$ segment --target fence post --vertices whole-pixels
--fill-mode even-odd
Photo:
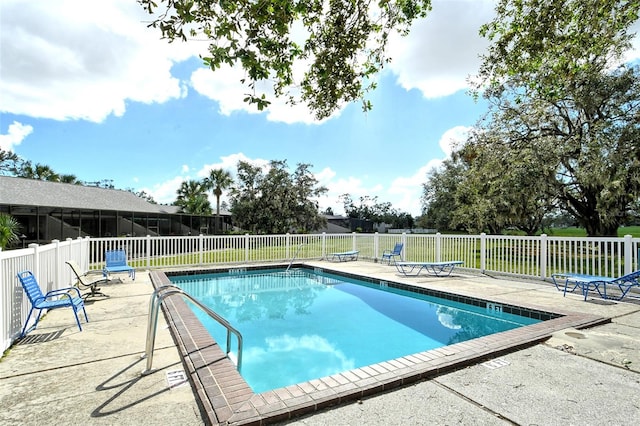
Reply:
[[[291,237],[290,233],[287,232],[285,235],[285,243],[286,241],[285,248],[285,260],[287,260],[291,258],[290,252],[291,242]]]
[[[321,259],[324,259],[326,256],[326,232],[323,232],[322,234],[321,253]]]
[[[146,268],[150,268],[151,264],[151,236],[148,234],[145,239],[145,245],[144,252]]]
[[[204,236],[201,232],[198,236],[198,265],[203,265],[204,263]]]
[[[35,243],[32,243],[27,246],[32,249],[33,249],[33,261],[32,272],[40,282],[40,278],[39,274],[40,270],[39,259],[39,244]]]
[[[376,262],[379,257],[379,232],[375,232],[374,235],[374,250],[373,255]]]
[[[633,249],[632,235],[625,235],[624,238],[624,275],[630,274],[633,270],[633,254],[632,247]]]
[[[249,234],[244,234],[245,252],[245,257],[244,261],[247,262],[249,261]]]
[[[401,236],[401,242],[403,245],[403,247],[401,251],[401,261],[405,261],[407,258],[407,233],[405,232],[403,232]]]
[[[438,232],[437,234],[436,232],[435,247],[435,259],[436,263],[441,261],[441,250],[442,234]]]
[[[544,280],[547,276],[547,246],[548,242],[546,234],[540,234],[540,256],[539,260],[540,278]]]
[[[84,255],[84,245],[83,240],[84,242],[84,237],[83,237],[78,236],[76,240],[75,244],[77,244],[77,257],[73,258],[73,260],[77,262],[80,267],[82,271],[88,271],[88,268],[85,268]]]
[[[55,282],[54,286],[61,286],[61,269],[59,266],[61,262],[62,254],[61,256],[60,240],[55,239],[51,241],[55,248],[54,252],[55,254],[55,264],[53,265],[54,269],[53,274]]]
[[[481,273],[484,273],[486,269],[486,233],[481,233],[480,236],[480,240],[481,244],[480,249],[480,269]]]

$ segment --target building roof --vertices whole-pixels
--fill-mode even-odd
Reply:
[[[178,213],[178,207],[151,203],[128,191],[70,184],[6,176],[0,176],[0,205],[11,205],[49,207],[69,209],[75,209],[104,210],[172,214]]]

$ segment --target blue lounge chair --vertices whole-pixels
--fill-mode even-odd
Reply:
[[[394,249],[392,250],[384,250],[382,256],[382,261],[387,260],[389,265],[390,264],[392,259],[393,259],[395,264],[395,257],[397,257],[401,260],[401,254],[403,247],[403,243],[396,243]]]
[[[133,280],[135,280],[135,268],[127,264],[127,258],[125,250],[110,250],[105,252],[105,259],[106,263],[103,272],[103,277],[108,277],[110,273],[128,272],[129,276]]]
[[[28,331],[36,328],[43,310],[46,309],[50,310],[52,309],[68,307],[73,309],[74,314],[79,330],[82,331],[82,329],[78,315],[78,310],[82,309],[84,313],[86,322],[88,319],[83,301],[78,288],[74,287],[65,288],[49,291],[44,296],[34,276],[31,271],[18,272],[17,276],[31,304],[31,308],[22,330],[21,337],[24,337]],[[34,325],[27,330],[27,326],[34,309],[39,309]]]
[[[354,250],[352,251],[340,252],[336,253],[332,253],[330,254],[331,258],[330,260],[335,261],[340,261],[340,262],[352,260],[353,261],[358,261],[359,251]]]
[[[563,291],[563,296],[566,296],[567,291],[573,292],[576,288],[580,288],[586,302],[590,290],[596,291],[601,298],[608,299],[607,292],[607,285],[613,285],[617,286],[621,294],[617,300],[622,300],[633,287],[640,287],[640,270],[628,274],[617,278],[584,274],[564,273],[560,273],[552,274],[552,280],[557,289]],[[568,290],[571,285],[571,290]]]
[[[399,272],[406,276],[418,276],[423,270],[432,275],[439,276],[449,276],[456,266],[464,263],[461,261],[443,261],[441,262],[395,262],[395,266]]]

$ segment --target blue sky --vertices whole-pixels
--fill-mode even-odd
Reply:
[[[242,102],[246,90],[239,82],[243,74],[237,69],[226,68],[214,73],[202,66],[197,54],[206,52],[207,42],[167,43],[159,39],[159,33],[144,24],[149,19],[134,0],[113,0],[97,3],[78,0],[3,0],[0,6],[0,146],[32,161],[49,165],[58,173],[73,174],[85,182],[112,179],[116,188],[144,190],[160,203],[171,203],[182,180],[203,178],[211,168],[224,168],[234,174],[238,159],[263,164],[271,160],[286,160],[292,170],[299,163],[309,163],[319,182],[330,190],[319,202],[322,209],[330,207],[339,214],[344,212],[338,196],[347,192],[356,200],[363,195],[377,196],[379,202],[391,202],[395,209],[419,215],[421,190],[428,171],[440,164],[486,109],[484,104],[474,102],[466,92],[466,78],[475,73],[487,43],[477,35],[478,27],[492,18],[492,0],[433,0],[433,10],[426,19],[415,24],[409,37],[394,37],[388,51],[394,62],[378,76],[378,89],[369,96],[375,109],[364,114],[359,104],[350,104],[320,123],[302,106],[290,107],[275,98],[268,112],[260,112]]]

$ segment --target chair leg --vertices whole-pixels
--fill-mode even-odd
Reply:
[[[73,311],[76,321],[77,324],[80,331],[82,331],[82,329],[79,318],[77,312],[77,308],[74,306],[72,306]],[[85,315],[86,317],[86,313],[85,311]]]
[[[87,323],[89,322],[85,307],[83,304],[82,309],[84,313],[85,319]]]
[[[90,291],[82,295],[82,299],[85,300],[91,297],[106,297],[104,298],[110,297],[110,296],[102,292],[101,289],[96,286],[90,286]]]
[[[582,292],[584,297],[584,301],[588,300],[587,299],[590,288],[590,284],[588,283],[586,283],[581,286],[582,288]]]
[[[21,338],[25,336],[26,335],[26,331],[31,315],[33,312],[34,308],[32,307],[31,307],[28,315],[25,322],[20,336]],[[34,328],[37,323],[37,319],[36,322],[34,325]]]
[[[631,289],[633,287],[637,285],[629,285],[625,286],[621,284],[618,285],[618,286],[621,292],[621,295],[618,300],[622,300],[627,294]],[[625,288],[623,290],[623,287],[627,287]]]

